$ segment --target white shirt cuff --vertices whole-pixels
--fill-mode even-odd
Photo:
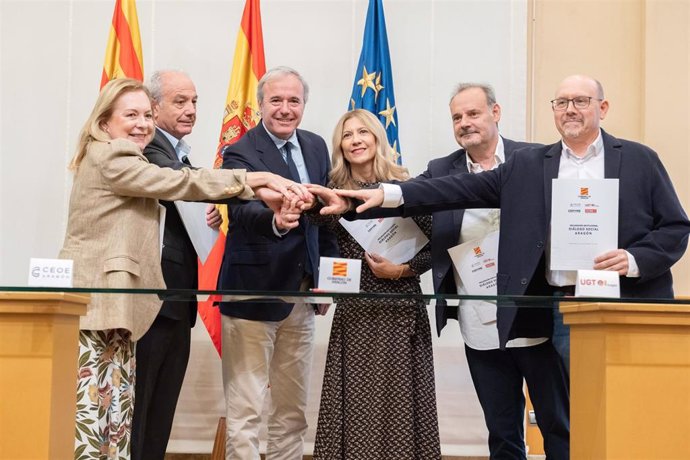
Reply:
[[[282,231],[278,229],[276,225],[275,214],[274,214],[272,218],[272,229],[274,234],[278,237],[282,237],[286,235],[289,231],[291,229],[286,229]]]
[[[396,208],[405,203],[403,198],[402,191],[399,185],[386,183],[382,183],[379,185],[379,189],[382,189],[384,193],[384,200],[381,206],[383,208]]]
[[[633,278],[638,278],[641,276],[640,273],[639,268],[633,255],[627,251],[625,251],[627,256],[628,262],[628,272],[626,276],[626,277]]]

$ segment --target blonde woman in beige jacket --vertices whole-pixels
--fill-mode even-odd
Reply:
[[[261,198],[276,210],[285,196],[291,198],[309,196],[302,186],[268,172],[247,173],[243,170],[169,169],[150,164],[141,152],[153,137],[154,127],[149,93],[142,83],[127,78],[110,81],[102,90],[91,114],[81,131],[77,151],[70,165],[74,173],[66,237],[59,257],[74,260],[74,287],[113,288],[165,288],[160,262],[159,199],[189,201]],[[80,325],[79,373],[78,377],[75,458],[130,458],[129,438],[134,399],[135,361],[135,343],[152,324],[162,304],[156,295],[110,294],[94,294]]]

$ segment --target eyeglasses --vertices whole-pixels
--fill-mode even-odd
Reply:
[[[571,99],[563,98],[559,98],[551,100],[552,108],[555,111],[566,111],[569,104],[572,101],[574,108],[579,109],[583,109],[588,108],[592,99],[599,101],[604,100],[596,98],[587,96],[579,96]]]

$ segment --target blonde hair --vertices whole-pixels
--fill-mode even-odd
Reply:
[[[111,116],[116,102],[123,95],[130,92],[138,91],[142,91],[151,99],[150,93],[143,83],[134,79],[122,78],[109,81],[102,89],[91,112],[80,132],[76,151],[69,165],[70,170],[77,171],[87,151],[89,144],[93,141],[97,141],[106,142],[111,140],[109,134],[103,130],[103,125]]]
[[[409,178],[408,170],[393,161],[394,152],[388,143],[385,129],[377,117],[367,110],[357,109],[347,112],[340,118],[334,130],[332,142],[332,169],[330,173],[330,184],[337,188],[354,189],[361,188],[353,178],[349,162],[345,159],[342,147],[342,140],[344,125],[350,118],[357,118],[369,129],[376,139],[376,151],[373,161],[373,170],[377,181],[382,182],[394,180],[405,180]]]

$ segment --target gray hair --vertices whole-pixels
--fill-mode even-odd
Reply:
[[[491,85],[482,83],[466,83],[460,83],[456,86],[454,91],[451,97],[450,102],[452,102],[453,98],[462,92],[466,90],[474,88],[478,88],[482,90],[485,94],[488,106],[490,107],[497,103],[494,89]]]
[[[171,69],[163,69],[154,71],[150,78],[147,86],[150,93],[153,101],[158,104],[162,101],[163,95],[163,78],[165,74],[173,73],[185,75],[186,77],[191,79],[187,73],[181,70]]]
[[[264,92],[263,94],[264,85],[268,82],[274,79],[291,75],[297,78],[300,82],[303,88],[303,93],[304,103],[307,103],[309,91],[309,86],[302,76],[295,69],[285,66],[280,66],[269,69],[258,82],[257,93],[257,99],[259,104],[261,104],[263,100]]]

